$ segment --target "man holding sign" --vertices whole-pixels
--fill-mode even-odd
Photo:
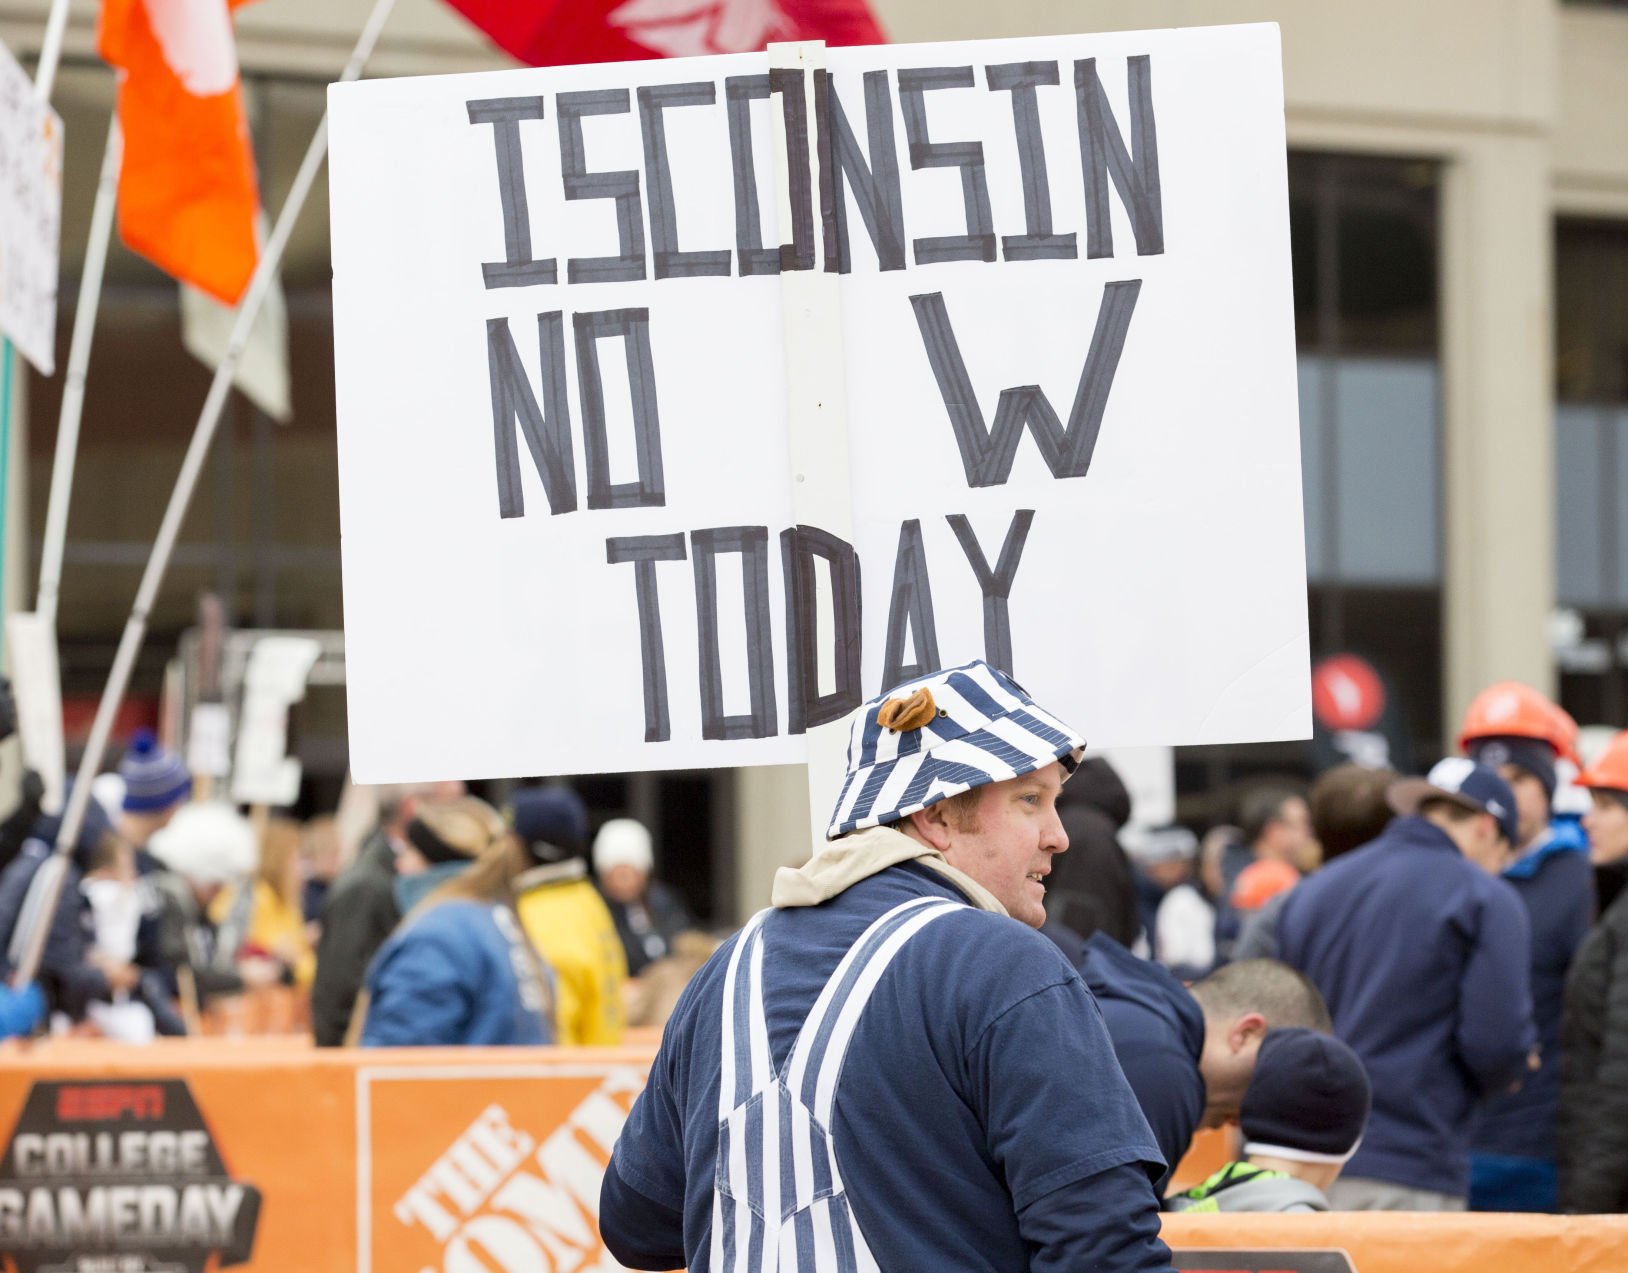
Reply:
[[[1037,929],[1043,922],[1044,879],[1067,842],[1054,805],[1085,743],[1002,673],[981,661],[914,679],[865,705],[852,724],[847,771],[823,849],[804,867],[778,874],[771,909],[758,915],[698,973],[668,1027],[644,1092],[634,1105],[604,1180],[599,1223],[609,1250],[632,1268],[732,1269],[741,1265],[832,1271],[967,1268],[1125,1271],[1168,1270],[1152,1182],[1164,1166],[1085,985]]]

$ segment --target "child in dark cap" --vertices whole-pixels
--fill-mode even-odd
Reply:
[[[1215,1212],[1296,1212],[1329,1210],[1325,1190],[1334,1182],[1361,1139],[1370,1108],[1371,1089],[1364,1067],[1354,1052],[1338,1039],[1305,1029],[1287,1028],[1268,1031],[1262,1042],[1254,1074],[1241,1106],[1240,1123],[1244,1140],[1244,1159],[1230,1163],[1199,1185],[1166,1201],[1169,1210]]]

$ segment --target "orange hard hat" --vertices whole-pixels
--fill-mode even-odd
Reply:
[[[1300,872],[1288,862],[1274,858],[1262,858],[1252,863],[1242,871],[1235,882],[1231,896],[1232,905],[1239,911],[1255,911],[1273,897],[1295,886],[1301,879]]]
[[[1498,682],[1484,689],[1470,704],[1461,726],[1459,748],[1465,751],[1474,740],[1490,737],[1514,737],[1534,739],[1548,743],[1558,755],[1576,761],[1575,747],[1578,728],[1571,716],[1542,694],[1521,682]]]
[[[1588,767],[1576,778],[1576,785],[1588,788],[1595,788],[1628,792],[1628,731],[1617,733]]]

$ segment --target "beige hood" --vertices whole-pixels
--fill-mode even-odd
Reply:
[[[779,869],[774,880],[770,903],[777,908],[816,906],[833,898],[855,884],[901,862],[917,861],[943,875],[968,897],[975,907],[1005,916],[1007,912],[997,899],[969,876],[950,865],[942,854],[887,825],[851,833],[825,845],[803,867]]]

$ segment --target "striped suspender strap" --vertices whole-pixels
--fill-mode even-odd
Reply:
[[[880,916],[851,947],[821,991],[794,1044],[784,1071],[777,1077],[770,1054],[762,989],[764,911],[752,919],[738,938],[725,976],[720,1067],[718,1177],[728,1191],[715,1191],[710,1266],[717,1273],[773,1273],[777,1270],[809,1270],[813,1273],[875,1273],[876,1266],[843,1193],[829,1130],[834,1098],[848,1044],[876,985],[899,950],[926,924],[962,905],[942,898],[916,898]],[[782,1217],[795,1213],[795,1221],[782,1232]]]
[[[918,898],[894,908],[875,921],[844,958],[818,998],[795,1043],[786,1070],[787,1086],[822,1126],[828,1127],[835,1090],[848,1043],[874,989],[896,954],[917,931],[941,915],[962,908],[962,904],[941,898]]]
[[[755,914],[738,936],[726,973],[721,1021],[722,1038],[720,1055],[718,1177],[731,1183],[731,1198],[715,1190],[709,1267],[715,1273],[744,1273],[746,1248],[738,1239],[747,1240],[754,1229],[745,1186],[748,1177],[747,1140],[732,1135],[730,1117],[735,1109],[747,1104],[754,1090],[753,1065],[758,1058],[752,1041],[754,1017],[761,1019],[761,1007],[753,1002],[752,969],[756,964],[761,991],[761,927],[768,910]],[[741,1065],[743,1041],[746,1047],[746,1066]],[[763,1054],[767,1057],[766,1030]]]

